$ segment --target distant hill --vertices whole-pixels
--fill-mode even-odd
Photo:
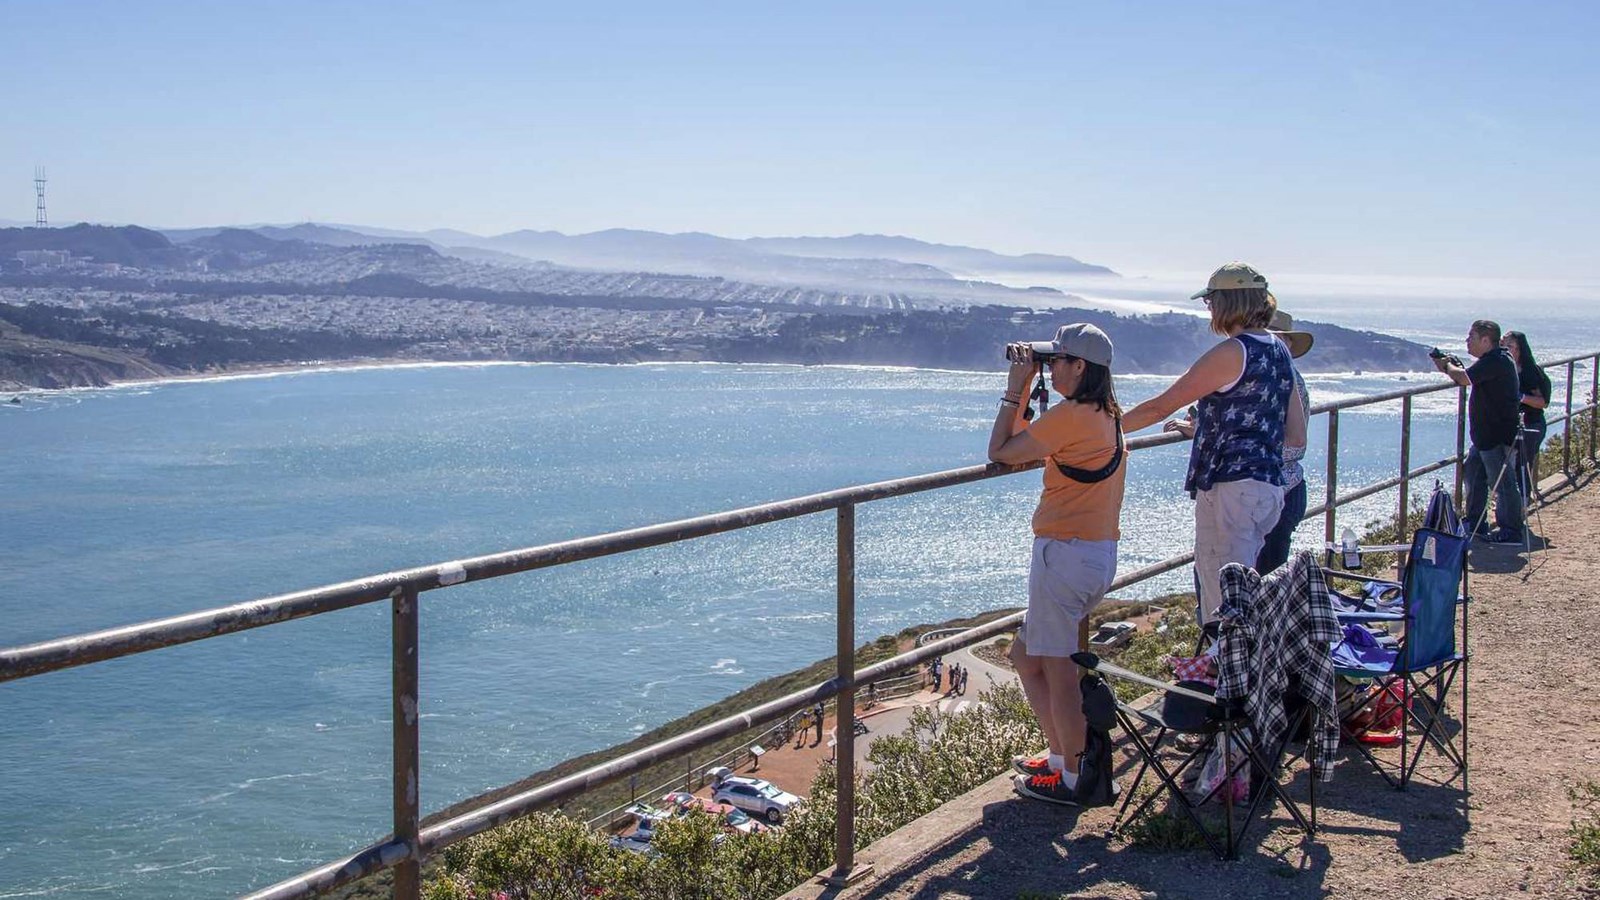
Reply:
[[[937,244],[900,236],[859,234],[845,237],[796,237],[750,238],[744,242],[769,252],[803,257],[884,258],[930,265],[955,273],[1055,273],[1115,275],[1109,268],[1085,263],[1073,257],[1039,253],[1009,256],[982,249],[956,245]]]
[[[230,228],[217,229],[213,234],[188,241],[189,246],[207,250],[243,252],[279,253],[292,246],[292,243],[269,237],[253,230]]]
[[[87,257],[97,262],[142,267],[173,264],[181,260],[181,254],[165,236],[158,232],[136,226],[117,227],[83,224],[62,228],[20,228],[0,229],[0,258],[8,258],[22,250],[65,250],[77,257]]]
[[[598,272],[634,272],[681,276],[730,278],[755,284],[782,285],[872,293],[918,291],[951,298],[973,295],[973,289],[963,287],[971,277],[987,274],[1063,274],[1116,276],[1112,270],[1063,255],[1038,253],[1010,256],[979,248],[932,243],[908,237],[860,234],[844,237],[790,237],[735,239],[702,232],[669,233],[621,228],[571,235],[556,231],[522,230],[487,237],[447,228],[418,232],[358,225],[307,222],[288,226],[254,225],[246,229],[275,240],[295,240],[340,247],[403,243],[426,245],[445,255],[501,266],[522,266],[537,263]],[[179,244],[213,236],[222,229],[173,229],[164,232]]]
[[[432,242],[420,237],[403,235],[395,235],[378,237],[351,230],[307,222],[287,227],[273,226],[262,226],[250,229],[259,235],[278,240],[298,240],[314,243],[345,247],[381,244],[406,243],[431,245]]]
[[[797,282],[807,278],[837,279],[842,276],[876,278],[949,279],[951,274],[1010,273],[1116,275],[1112,270],[1062,255],[1036,254],[1009,256],[978,248],[930,243],[906,237],[878,235],[734,239],[701,232],[669,233],[620,228],[575,235],[554,231],[524,230],[486,237],[448,229],[417,233],[350,225],[338,227],[387,239],[408,236],[461,247],[491,249],[566,266],[607,271],[651,271],[675,274],[709,275]]]
[[[877,260],[925,266],[935,269],[965,273],[1004,272],[1061,273],[1115,275],[1115,271],[1064,255],[1037,253],[1009,256],[974,247],[933,243],[902,236],[859,234],[842,237],[764,237],[733,239],[702,232],[668,233],[622,228],[572,235],[557,231],[523,230],[487,237],[443,228],[421,233],[356,225],[339,225],[339,229],[390,239],[413,238],[462,247],[492,248],[567,265],[603,269],[623,264],[625,268],[637,268],[646,261],[655,261],[648,267],[667,271],[690,260],[740,262],[780,255],[805,259]]]
[[[674,234],[628,229],[612,229],[570,236],[560,232],[524,230],[487,238],[473,245],[572,267],[609,271],[647,271],[687,275],[718,275],[749,280],[829,284],[856,278],[890,279],[949,280],[949,274],[932,266],[886,258],[852,257],[848,259],[803,257],[766,252],[747,242],[699,232]]]
[[[487,263],[493,265],[520,267],[542,265],[548,265],[548,263],[521,255],[492,249],[470,246],[444,246],[438,251],[444,254],[468,261]]]

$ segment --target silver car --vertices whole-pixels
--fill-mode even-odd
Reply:
[[[762,779],[728,775],[723,767],[721,771],[713,771],[714,784],[713,801],[734,806],[775,825],[781,823],[786,816],[803,802],[803,798],[783,790]]]

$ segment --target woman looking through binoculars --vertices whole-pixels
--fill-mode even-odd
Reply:
[[[1120,415],[1111,377],[1112,343],[1100,329],[1086,323],[1061,326],[1053,341],[1008,345],[1009,381],[991,432],[987,455],[993,461],[1012,465],[1044,460],[1043,490],[1032,519],[1033,542],[1027,613],[1010,652],[1025,693],[1048,741],[1047,753],[1013,761],[1020,774],[1015,789],[1026,797],[1072,805],[1085,732],[1077,669],[1069,657],[1087,642],[1087,615],[1103,599],[1114,578],[1126,469]],[[1031,379],[1042,366],[1062,401],[1031,420],[1023,400]]]

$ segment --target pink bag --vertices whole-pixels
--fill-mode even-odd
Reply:
[[[1226,803],[1241,804],[1247,801],[1249,794],[1248,765],[1243,766],[1229,777],[1227,786],[1219,786],[1227,772],[1223,738],[1219,735],[1203,765],[1196,789],[1196,797],[1206,797],[1216,790],[1213,798]],[[1230,738],[1233,765],[1238,766],[1246,757],[1246,752],[1238,737]]]

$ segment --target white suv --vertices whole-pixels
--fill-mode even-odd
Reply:
[[[713,801],[732,805],[760,817],[773,824],[780,824],[790,812],[804,802],[802,798],[781,789],[762,779],[732,775],[726,767],[719,767],[710,771],[714,786]]]

